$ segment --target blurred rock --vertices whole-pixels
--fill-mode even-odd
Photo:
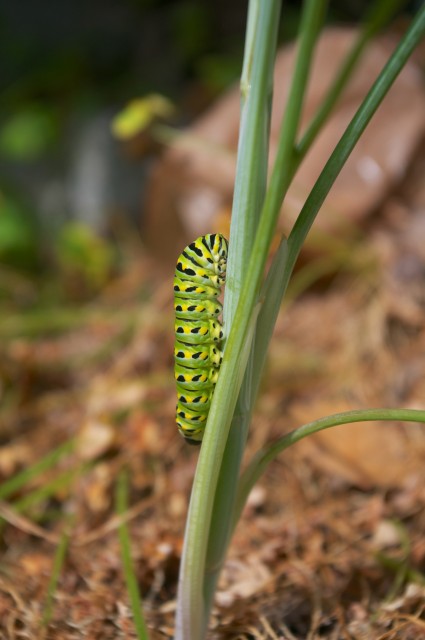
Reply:
[[[146,236],[153,249],[163,261],[174,262],[177,248],[199,234],[217,229],[217,218],[226,207],[230,211],[234,181],[240,105],[239,87],[235,87],[225,95],[172,146],[154,168],[147,188],[146,211]],[[361,220],[380,204],[390,189],[402,179],[425,129],[425,94],[419,68],[411,61],[403,70],[342,171],[318,218],[318,228],[339,232],[351,222]],[[364,54],[345,92],[302,165],[290,189],[283,208],[281,221],[284,228],[290,227],[323,166],[360,103],[396,45],[395,39],[388,36],[374,41]],[[341,63],[357,36],[357,30],[332,28],[324,32],[317,47],[301,125],[302,132],[320,104]],[[296,51],[293,44],[279,52],[276,62],[274,96],[271,131],[270,164],[275,156],[278,132],[287,97]]]

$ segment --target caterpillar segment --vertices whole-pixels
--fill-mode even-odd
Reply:
[[[221,234],[209,234],[199,238],[186,247],[178,259],[174,278],[175,340],[174,356],[177,393],[176,423],[180,432],[190,444],[200,444],[202,439],[212,397],[222,359],[221,342],[223,338],[223,330],[219,317],[222,311],[222,305],[217,299],[225,282],[228,242]]]

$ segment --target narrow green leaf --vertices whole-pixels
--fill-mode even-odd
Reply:
[[[318,108],[296,148],[297,167],[299,165],[327,120],[347,85],[368,44],[372,38],[395,14],[400,7],[406,4],[406,0],[379,0],[370,6],[360,33],[350,50],[343,61],[339,70],[322,103]]]
[[[287,269],[292,270],[300,250],[320,208],[351,152],[398,75],[425,33],[425,5],[423,5],[413,20],[409,28],[379,75],[339,141],[309,195],[288,238],[288,258]]]
[[[250,0],[249,7],[243,68],[240,85],[241,95],[241,114],[234,193],[231,220],[229,254],[228,258],[224,310],[224,328],[231,326],[251,251],[266,190],[267,178],[273,72],[279,19],[279,3],[274,1],[267,7],[262,6],[261,0]]]
[[[282,237],[281,241],[274,257],[268,273],[260,296],[261,304],[261,310],[258,317],[254,348],[253,377],[251,393],[252,393],[252,403],[254,403],[260,383],[269,345],[281,305],[288,283],[285,277],[285,267],[287,259],[287,241],[286,237]]]
[[[149,636],[144,618],[139,589],[131,553],[131,545],[129,533],[126,523],[122,521],[118,529],[123,565],[123,570],[131,605],[137,636],[139,640],[148,640]],[[123,517],[128,509],[128,475],[126,471],[122,470],[118,478],[116,490],[116,510],[118,515]]]
[[[50,622],[52,616],[54,599],[60,575],[65,562],[69,544],[70,534],[69,532],[70,528],[69,523],[65,530],[62,534],[54,556],[52,571],[48,586],[47,593],[42,619],[42,627],[46,628]]]
[[[241,477],[238,489],[237,508],[235,512],[234,525],[236,525],[250,492],[270,462],[286,449],[297,442],[308,436],[331,427],[368,421],[398,421],[420,423],[425,423],[425,411],[404,409],[370,409],[366,410],[355,410],[339,413],[324,417],[299,427],[265,447],[256,454],[243,473]]]

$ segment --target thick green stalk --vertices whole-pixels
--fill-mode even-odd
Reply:
[[[248,264],[267,185],[267,177],[270,119],[273,82],[273,73],[279,16],[280,3],[275,1],[268,6],[262,5],[261,0],[251,0],[249,6],[243,67],[240,84],[241,100],[241,116],[235,181],[230,232],[230,242],[227,268],[224,313],[224,328],[231,326],[242,286],[243,276]]]
[[[204,586],[206,609],[210,609],[219,573],[231,536],[232,515],[236,496],[237,481],[253,408],[253,380],[256,376],[255,352],[253,347],[235,409],[228,439],[224,453],[217,485],[210,529],[212,533],[209,538],[206,562]],[[290,176],[289,160],[293,148],[298,127],[314,48],[326,6],[326,1],[307,0],[304,5],[300,28],[300,38],[297,59],[284,120],[280,149],[281,153],[281,184],[284,190],[285,179],[284,175]],[[236,229],[239,218],[244,216],[244,211],[235,208],[233,213]],[[237,300],[235,296],[229,300],[226,296],[224,314],[226,319],[228,311],[227,304],[232,305]],[[227,293],[227,282],[232,279],[232,263],[228,268],[226,287]],[[258,155],[251,158],[244,158],[245,163],[253,159],[255,167],[258,162]],[[242,283],[242,276],[245,272],[247,265],[243,265],[238,283]],[[232,248],[234,237],[231,232],[230,247]],[[281,198],[285,195],[282,189]],[[288,186],[290,179],[286,180]]]
[[[260,0],[251,0],[249,6],[246,45],[241,83],[242,103],[241,130],[239,143],[234,201],[234,210],[240,210],[241,215],[232,217],[231,241],[228,264],[224,321],[225,330],[230,324],[240,292],[241,282],[250,254],[266,186],[269,127],[273,61],[277,35],[280,2],[275,0],[264,3]],[[226,441],[227,433],[221,432],[214,446],[216,450],[211,452],[208,437],[204,438],[193,489],[189,512],[180,572],[176,625],[176,639],[193,640],[202,638],[208,621],[209,613],[203,595],[204,567],[214,493]],[[229,395],[229,403],[236,399],[239,389],[241,375],[236,373],[231,382],[235,385],[233,396]],[[246,360],[249,347],[240,346],[239,356]],[[228,411],[229,421],[232,414]],[[215,415],[212,408],[210,415]]]

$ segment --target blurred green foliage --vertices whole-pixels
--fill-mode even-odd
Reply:
[[[28,269],[32,268],[36,265],[38,256],[37,247],[37,229],[33,217],[31,217],[27,209],[15,198],[6,196],[0,192],[0,261],[11,266],[19,268]]]
[[[0,154],[10,160],[15,161],[26,161],[33,160],[42,155],[57,139],[58,132],[57,121],[53,110],[44,104],[29,104],[23,106],[17,111],[11,114],[0,127]]]
[[[203,54],[211,45],[211,38],[212,34],[210,10],[207,6],[194,3],[186,0],[186,2],[176,2],[172,16],[172,20],[174,35],[174,40],[177,50],[183,55],[186,60],[190,61]]]
[[[3,275],[15,268],[18,278],[50,278],[57,296],[95,294],[117,268],[117,252],[113,244],[82,223],[72,222],[57,230],[63,221],[82,212],[62,211],[51,205],[42,211],[40,202],[46,202],[62,180],[59,190],[69,188],[68,180],[75,150],[73,143],[78,126],[101,113],[116,112],[136,96],[158,93],[169,96],[180,108],[181,122],[189,122],[217,95],[238,79],[241,70],[247,5],[246,0],[143,0],[98,0],[88,3],[83,0],[63,0],[55,4],[48,0],[25,3],[25,10],[12,0],[4,0],[0,5],[0,58],[2,67],[0,93],[0,269]],[[368,0],[335,0],[330,7],[331,20],[352,21],[360,18]],[[293,37],[297,29],[301,0],[287,0],[279,38],[283,42]],[[139,127],[141,112],[136,110],[129,112],[121,111],[127,118],[123,125],[126,130]],[[48,189],[41,193],[43,179]],[[1,281],[7,287],[8,276]],[[108,228],[107,211],[104,228]]]
[[[93,232],[89,226],[79,222],[71,222],[63,226],[58,236],[55,249],[57,263],[59,267],[61,276],[67,289],[71,296],[81,298],[95,293],[105,285],[112,273],[117,257],[113,247],[109,242]]]

